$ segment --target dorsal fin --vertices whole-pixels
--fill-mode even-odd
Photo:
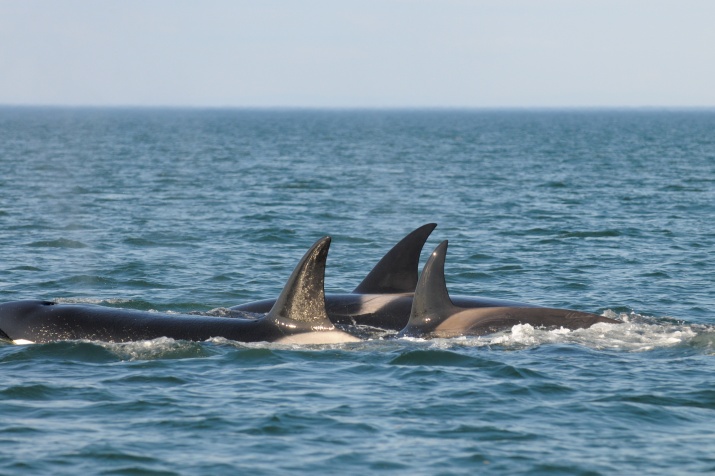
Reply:
[[[302,327],[325,330],[334,328],[327,315],[324,294],[324,281],[326,261],[331,238],[326,236],[315,243],[302,258],[286,283],[280,295],[266,317],[275,321],[280,321],[284,324],[291,322]]]
[[[445,281],[444,267],[448,245],[448,241],[446,239],[435,248],[424,267],[416,288],[413,300],[409,322],[402,332],[408,334],[422,333],[429,332],[435,328],[458,309],[452,302],[449,296]]]
[[[437,225],[433,223],[429,223],[418,228],[406,236],[391,249],[375,266],[361,283],[355,289],[352,293],[363,294],[374,294],[405,293],[414,292],[418,279],[419,260],[421,251],[428,237]]]

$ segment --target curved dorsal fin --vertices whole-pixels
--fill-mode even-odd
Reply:
[[[315,329],[333,329],[333,325],[328,318],[325,306],[324,289],[324,281],[326,261],[331,238],[327,236],[315,242],[302,258],[286,283],[280,295],[266,317],[272,320],[288,321]]]
[[[418,273],[420,253],[428,237],[437,225],[433,223],[429,223],[418,228],[406,236],[391,249],[375,266],[361,283],[355,289],[352,293],[365,294],[409,293],[414,291],[418,281]]]
[[[448,241],[446,239],[435,248],[424,267],[415,290],[409,321],[403,332],[412,333],[417,330],[421,333],[429,332],[435,328],[458,309],[452,302],[449,296],[445,281],[444,267],[448,245]]]

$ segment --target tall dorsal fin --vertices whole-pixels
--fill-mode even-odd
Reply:
[[[418,228],[406,236],[391,249],[375,266],[361,283],[355,289],[352,293],[365,294],[409,293],[414,291],[418,281],[418,273],[420,253],[428,237],[437,225],[433,223],[429,223]]]
[[[327,236],[315,242],[302,258],[286,283],[280,295],[266,317],[275,321],[281,321],[284,325],[290,323],[313,329],[333,329],[334,327],[328,318],[325,306],[324,289],[324,281],[326,261],[331,238]]]
[[[416,288],[413,300],[409,322],[402,332],[407,334],[422,333],[431,331],[458,309],[452,302],[449,296],[445,281],[444,266],[449,242],[445,240],[435,248],[424,267]]]

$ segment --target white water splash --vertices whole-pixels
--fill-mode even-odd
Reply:
[[[115,343],[93,342],[103,347],[116,355],[123,360],[147,360],[198,357],[206,355],[205,350],[202,350],[200,343],[188,341],[177,340],[166,337],[161,337],[155,339],[122,343]]]
[[[562,328],[549,330],[536,328],[527,324],[513,326],[510,331],[479,338],[477,345],[495,345],[507,347],[527,347],[545,344],[565,343],[582,345],[586,347],[602,350],[619,350],[631,352],[642,352],[688,344],[694,340],[700,333],[695,326],[682,323],[666,322],[659,322],[652,318],[633,313],[616,315],[613,311],[607,311],[602,315],[621,320],[623,324],[598,323],[586,329],[573,330]]]
[[[54,302],[60,304],[94,304],[98,305],[105,304],[125,304],[135,302],[135,301],[131,299],[117,298],[101,299],[95,298],[84,298],[78,297],[66,298],[61,297],[50,299]]]

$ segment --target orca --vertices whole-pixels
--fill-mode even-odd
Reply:
[[[448,243],[444,240],[433,252],[424,267],[415,290],[409,321],[396,337],[447,338],[462,336],[479,336],[509,329],[515,325],[526,324],[537,327],[577,329],[589,327],[597,323],[621,324],[620,321],[586,312],[540,307],[503,306],[480,308],[467,308],[456,305],[449,297],[444,272],[444,267]]]
[[[111,342],[126,342],[167,337],[179,340],[202,341],[215,337],[219,337],[242,342],[256,342],[263,341],[293,344],[317,344],[355,342],[359,339],[334,327],[327,316],[324,300],[324,278],[327,255],[331,239],[326,236],[316,242],[302,258],[291,275],[274,305],[266,315],[258,319],[247,319],[159,313],[80,304],[62,304],[41,300],[18,301],[0,304],[0,339],[16,343],[44,343],[66,340],[85,340]]]
[[[407,235],[389,251],[382,258],[355,289],[350,293],[327,294],[325,298],[327,314],[332,323],[342,325],[360,325],[389,330],[399,331],[407,325],[412,307],[414,293],[418,280],[420,255],[426,241],[437,225],[433,223],[428,223],[416,229]],[[534,305],[520,302],[480,297],[453,296],[455,304],[467,308],[496,307],[539,307]],[[254,313],[266,313],[271,309],[275,302],[272,298],[233,306],[229,310]]]

